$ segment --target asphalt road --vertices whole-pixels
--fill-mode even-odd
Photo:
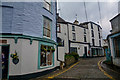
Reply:
[[[61,80],[65,79],[69,79],[74,80],[72,79],[85,80],[110,80],[107,76],[103,75],[105,74],[99,70],[98,65],[97,65],[100,60],[105,58],[103,57],[97,57],[95,58],[85,58],[87,59],[83,58],[82,58],[78,61],[81,61],[71,69],[67,71],[66,72],[59,75],[54,78],[57,79],[55,78],[59,79],[63,79]]]
[[[77,64],[73,67],[67,70],[66,71],[66,67],[65,69],[56,71],[49,74],[35,79],[30,79],[33,80],[112,80],[109,78],[105,75],[104,76],[104,72],[103,72],[99,69],[98,64],[99,61],[104,59],[104,57],[97,57],[95,58],[81,58],[79,59],[79,63]],[[51,79],[48,79],[48,77],[54,76],[52,75],[56,75]]]

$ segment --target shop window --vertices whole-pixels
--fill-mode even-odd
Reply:
[[[44,8],[45,8],[51,12],[51,0],[44,0]]]
[[[53,53],[52,48],[54,47],[43,45],[41,45],[41,49],[40,58],[40,66],[42,67],[49,66],[53,65]]]
[[[120,38],[114,38],[114,46],[113,46],[115,51],[115,55],[116,57],[120,57]]]
[[[44,18],[43,31],[43,36],[49,37],[50,39],[51,35],[51,20],[45,17]]]

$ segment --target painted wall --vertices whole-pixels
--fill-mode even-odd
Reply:
[[[38,49],[38,41],[33,40],[33,42],[30,46],[30,40],[26,39],[18,39],[17,45],[16,43],[15,45],[14,39],[5,39],[7,40],[7,44],[11,45],[10,46],[10,54],[11,54],[15,53],[15,49],[17,53],[19,58],[19,63],[15,65],[14,63],[13,65],[12,59],[10,56],[9,71],[9,75],[12,76],[17,75],[21,75],[26,74],[39,72],[51,69],[57,66],[59,66],[59,62],[57,60],[56,50],[56,46],[54,44],[55,49],[54,56],[54,65],[55,66],[41,69],[38,69],[38,61],[39,63],[38,58],[38,53],[39,55],[38,51],[39,47]]]
[[[89,40],[88,40],[90,44],[91,42],[91,46],[93,44],[92,41],[93,38],[94,40],[95,46],[100,46],[99,41],[100,40],[101,40],[101,46],[103,46],[103,42],[102,41],[103,41],[102,36],[102,29],[96,24],[90,22],[89,24],[88,22],[88,27],[89,33],[88,31],[90,38],[89,36]],[[94,37],[92,37],[91,24],[93,25]],[[99,40],[99,34],[98,34],[100,31],[100,35],[101,37]],[[98,31],[98,26],[100,30],[99,32]]]
[[[7,7],[4,7],[2,7],[2,22],[3,20],[2,24],[3,28],[2,26],[2,32],[0,32],[1,33],[11,33],[20,34],[32,36],[37,37],[43,37],[43,16],[45,16],[51,19],[52,21],[52,31],[51,29],[52,36],[52,40],[56,41],[56,4],[54,1],[52,4],[52,12],[50,12],[43,8],[43,2],[3,2],[2,5]],[[10,6],[8,7],[6,6]]]
[[[119,15],[110,21],[111,23],[112,29],[112,33],[120,31],[120,23],[119,25],[120,21],[120,14],[117,14]]]
[[[65,50],[64,54],[65,53],[68,53],[69,52],[68,45],[69,44],[68,41],[68,31],[67,27],[68,29],[67,24],[60,24],[60,26],[61,32],[59,33],[57,33],[57,37],[62,38],[60,39],[64,40],[64,46],[63,46]]]
[[[87,47],[87,57],[88,55],[88,49],[89,49],[88,45],[76,43],[71,43],[70,47],[71,46],[72,47],[76,47],[77,49],[77,53],[78,53],[80,57],[84,55],[85,51],[84,53],[84,47]]]

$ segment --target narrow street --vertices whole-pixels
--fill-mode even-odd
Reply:
[[[71,69],[64,73],[60,75],[55,77],[56,78],[66,78],[71,79],[69,78],[76,79],[82,79],[80,80],[92,79],[90,80],[96,79],[96,80],[100,79],[104,80],[103,79],[107,80],[105,79],[109,78],[105,76],[103,72],[100,71],[97,64],[99,60],[103,59],[103,56],[102,58],[101,57],[97,58],[94,58],[80,59],[80,63],[75,66]]]
[[[52,73],[45,76],[43,77],[45,78],[47,78],[51,76],[56,75],[51,79],[54,80],[111,80],[105,75],[104,74],[100,69],[99,70],[98,63],[99,61],[104,59],[104,57],[98,57],[94,58],[81,58],[79,59],[79,63],[70,69],[66,71],[64,70],[60,72],[64,72],[62,73],[58,72],[60,71],[56,72],[58,71]],[[41,77],[36,79],[31,79],[34,80],[42,80],[43,76],[41,79]]]

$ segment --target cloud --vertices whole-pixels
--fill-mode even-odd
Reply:
[[[114,16],[118,14],[118,3],[116,2],[100,2],[101,18],[101,20],[100,19],[98,4],[98,2],[86,2],[86,7],[88,19],[88,21],[92,21],[96,23],[101,21],[101,23],[102,21],[103,34],[103,38],[107,38],[106,37],[108,34],[111,28],[111,26],[109,20],[113,18]],[[75,17],[76,13],[78,15],[77,18],[80,23],[85,22],[86,22],[85,10],[84,6],[84,2],[62,2],[58,3],[58,8],[60,8],[60,16],[67,21],[72,22],[76,19]]]

